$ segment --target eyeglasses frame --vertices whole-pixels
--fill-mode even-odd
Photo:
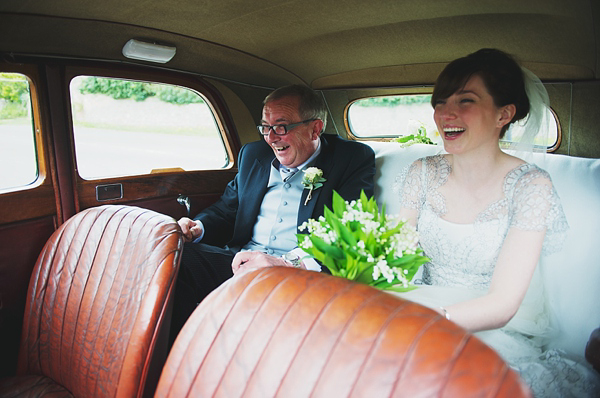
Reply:
[[[286,135],[293,129],[300,125],[320,119],[316,118],[308,119],[297,123],[288,124],[264,125],[257,125],[258,133],[264,137],[269,135],[271,131],[278,136],[282,136]],[[283,126],[285,132],[282,134],[278,134],[275,129],[275,127]],[[263,128],[267,128],[267,133],[263,133]]]

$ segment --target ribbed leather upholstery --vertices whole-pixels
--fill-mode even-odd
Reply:
[[[182,246],[182,237],[178,225],[172,218],[149,210],[126,206],[101,206],[82,211],[63,224],[50,238],[39,257],[31,278],[28,294],[16,377],[0,382],[0,396],[41,396],[110,397],[134,397],[142,395],[153,354],[161,344],[166,344],[167,332],[159,342],[159,331],[164,322],[179,263]]]
[[[157,397],[320,397],[526,397],[530,394],[519,378],[494,351],[456,325],[429,309],[367,286],[324,274],[284,267],[276,267],[257,270],[236,276],[209,295],[198,307],[180,333],[168,357],[157,390]]]

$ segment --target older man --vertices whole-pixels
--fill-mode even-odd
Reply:
[[[238,174],[228,185],[220,200],[197,215],[194,219],[182,218],[179,222],[186,239],[176,291],[173,321],[174,336],[199,302],[210,292],[242,268],[269,266],[294,266],[316,270],[321,268],[316,262],[302,261],[298,253],[296,235],[298,226],[308,219],[321,217],[327,204],[331,209],[333,190],[347,200],[357,199],[362,189],[369,196],[373,194],[375,169],[374,152],[367,146],[357,142],[347,141],[332,135],[322,135],[327,119],[327,109],[322,97],[306,86],[293,85],[280,88],[268,95],[264,101],[261,124],[257,127],[264,140],[247,144],[240,151],[238,162]],[[323,171],[323,186],[310,192],[302,185],[303,173],[310,166]]]

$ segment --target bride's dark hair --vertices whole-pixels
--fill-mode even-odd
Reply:
[[[530,109],[530,105],[525,88],[523,72],[521,68],[512,56],[500,50],[494,49],[482,49],[467,56],[455,60],[448,64],[437,78],[432,97],[431,102],[434,107],[438,100],[444,100],[463,88],[471,77],[476,75],[481,77],[496,106],[500,107],[511,104],[515,104],[516,112],[511,122],[504,126],[499,137],[503,137],[510,124],[526,117]]]

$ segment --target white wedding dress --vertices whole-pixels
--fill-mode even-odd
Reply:
[[[422,286],[401,296],[432,308],[449,305],[484,295],[488,289],[500,249],[510,227],[526,230],[540,230],[547,228],[542,255],[560,248],[568,227],[559,199],[546,172],[534,165],[524,164],[510,171],[504,179],[504,197],[488,206],[472,224],[459,224],[446,221],[442,217],[446,214],[445,199],[438,189],[446,183],[452,167],[442,154],[418,160],[398,176],[395,188],[403,207],[419,210],[417,227],[422,248],[431,261],[423,266]],[[552,331],[539,270],[537,268],[526,296],[518,312],[506,326],[500,329],[475,333],[476,335],[494,349],[515,369],[532,389],[535,397],[600,397],[600,377],[585,361],[568,358],[563,352],[544,347],[545,340]]]

